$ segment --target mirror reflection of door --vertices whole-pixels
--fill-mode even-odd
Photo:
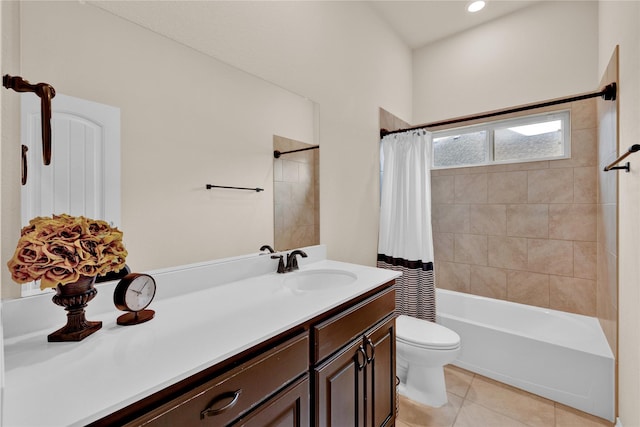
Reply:
[[[274,248],[279,251],[319,244],[319,149],[313,149],[284,155],[274,161]],[[282,152],[311,147],[313,145],[280,136],[274,135],[273,144],[274,149]]]
[[[59,94],[52,99],[52,160],[50,165],[44,166],[42,160],[42,149],[40,129],[40,104],[38,98],[27,93],[21,97],[22,109],[21,141],[26,148],[27,179],[21,190],[21,226],[27,225],[30,219],[39,216],[49,216],[62,213],[104,220],[115,226],[120,225],[120,109],[110,106]],[[40,292],[37,284],[23,286],[22,296]]]

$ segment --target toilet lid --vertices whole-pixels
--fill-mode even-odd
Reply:
[[[424,348],[437,349],[452,349],[457,348],[460,344],[460,338],[457,333],[441,325],[424,320],[404,315],[400,315],[396,320],[396,339],[408,344]]]

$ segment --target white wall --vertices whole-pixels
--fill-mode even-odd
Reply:
[[[127,262],[134,270],[139,271],[254,252],[264,243],[273,244],[273,134],[315,143],[315,106],[313,102],[97,8],[75,2],[20,2],[21,74],[32,82],[47,81],[60,93],[115,106],[121,109],[122,133],[122,228],[129,255]],[[264,192],[205,190],[206,183],[221,185],[265,188]],[[6,195],[19,192],[19,181],[8,178]],[[19,209],[15,209],[2,221],[20,230],[13,217]],[[17,292],[18,286],[6,282],[5,289]],[[19,143],[12,142],[3,146],[18,150]],[[12,254],[8,250],[3,256],[3,266]]]
[[[378,217],[378,145],[379,141],[378,108],[382,107],[407,121],[411,121],[411,51],[375,14],[365,2],[188,2],[108,2],[101,2],[100,6],[148,27],[189,43],[223,60],[313,100],[320,105],[320,221],[321,243],[327,244],[329,258],[372,265],[376,261]],[[178,22],[191,22],[194,27],[204,22],[212,29],[205,39],[190,33],[188,27]],[[173,18],[165,21],[167,9]]]
[[[413,113],[414,123],[424,123],[473,114],[597,90],[600,76],[596,75],[597,61],[597,2],[589,1],[554,2],[541,2],[465,32],[434,43],[414,51],[414,85]]]
[[[640,240],[640,157],[630,157],[631,173],[618,173],[618,220],[619,228],[618,239],[619,279],[618,290],[619,326],[618,335],[618,381],[619,417],[624,427],[640,426],[640,342],[640,248],[637,244]],[[640,2],[612,1],[599,1],[599,49],[598,70],[600,74],[604,72],[615,46],[619,44],[619,153],[625,152],[631,145],[640,143]]]
[[[29,80],[50,82],[61,93],[122,107],[123,204],[122,223],[133,269],[141,270],[254,251],[255,241],[271,242],[272,194],[233,194],[217,197],[200,189],[205,183],[223,179],[227,185],[266,186],[273,176],[264,159],[270,155],[270,143],[264,143],[265,130],[307,142],[306,134],[270,128],[269,120],[288,127],[300,125],[296,112],[314,103],[306,99],[299,109],[271,108],[264,103],[283,93],[266,89],[247,76],[244,88],[247,98],[260,97],[246,114],[239,114],[240,104],[216,103],[221,96],[227,101],[231,95],[228,84],[232,70],[218,62],[130,23],[137,20],[159,32],[151,8],[197,8],[190,21],[180,21],[176,10],[161,24],[180,33],[202,19],[212,32],[203,40],[217,58],[312,100],[319,105],[321,242],[326,244],[331,258],[371,265],[375,263],[378,220],[378,107],[382,107],[410,121],[411,99],[411,52],[363,2],[105,2],[103,6],[127,16],[124,21],[96,7],[75,2],[22,2],[22,72]],[[2,228],[11,231],[20,227],[17,213],[5,207]],[[165,232],[165,224],[178,221],[188,235],[200,230],[201,237],[187,242],[182,232]],[[215,132],[209,139],[195,138],[189,127],[204,122]],[[19,200],[19,190],[12,186],[1,194],[3,199]],[[3,186],[18,178],[18,170],[2,172]],[[235,139],[230,128],[242,127],[246,135]],[[191,102],[179,102],[181,93],[192,93]],[[209,115],[203,113],[206,102],[215,102]],[[237,232],[240,223],[249,226]],[[3,264],[11,254],[3,253]],[[3,285],[8,282],[3,268]]]

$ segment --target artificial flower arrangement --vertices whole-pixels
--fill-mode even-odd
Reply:
[[[122,232],[104,221],[91,219],[81,216],[73,216],[63,214],[50,217],[35,217],[27,226],[23,227],[14,256],[7,264],[14,280],[21,284],[40,279],[41,289],[77,282],[82,276],[93,277],[99,275],[103,276],[112,271],[116,272],[124,268],[127,252],[122,241]]]

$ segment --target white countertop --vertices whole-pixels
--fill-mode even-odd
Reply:
[[[301,271],[316,269],[333,269],[350,271],[358,276],[354,283],[321,291],[294,292],[282,284],[285,279],[296,272],[281,274],[271,272],[211,285],[188,286],[183,283],[167,283],[200,276],[203,283],[210,279],[212,266],[208,266],[207,275],[188,273],[154,274],[159,288],[156,298],[149,308],[156,311],[156,318],[146,323],[126,327],[115,324],[120,313],[115,308],[94,314],[88,309],[87,320],[102,320],[102,329],[80,342],[47,343],[47,335],[64,324],[66,312],[59,306],[57,323],[48,328],[8,337],[5,330],[5,390],[3,404],[3,426],[75,426],[90,423],[243,351],[399,276],[398,272],[315,258],[307,262],[301,258]],[[278,262],[255,256],[249,260],[240,259],[223,265],[221,269],[260,263],[258,270],[275,266]],[[100,284],[99,291],[108,294],[103,299],[111,297],[111,292]],[[181,294],[179,287],[190,290]]]

